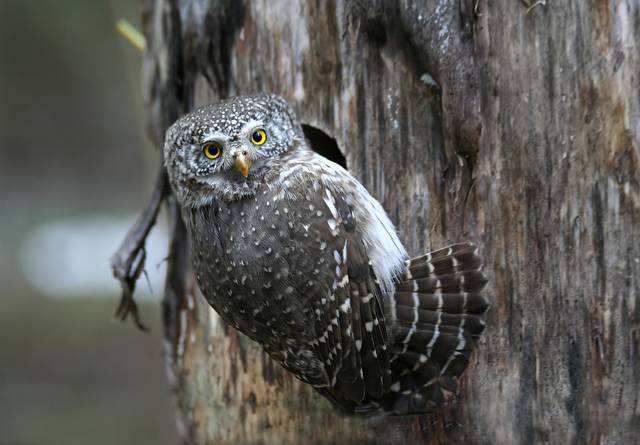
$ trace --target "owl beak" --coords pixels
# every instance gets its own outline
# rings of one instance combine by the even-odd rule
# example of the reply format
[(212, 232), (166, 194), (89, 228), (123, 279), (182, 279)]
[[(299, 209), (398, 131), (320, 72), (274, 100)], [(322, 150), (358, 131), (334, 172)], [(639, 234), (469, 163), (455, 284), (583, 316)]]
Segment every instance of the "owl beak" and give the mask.
[(234, 164), (236, 168), (245, 178), (248, 177), (249, 172), (252, 164), (252, 160), (247, 157), (245, 153), (235, 153), (234, 156)]

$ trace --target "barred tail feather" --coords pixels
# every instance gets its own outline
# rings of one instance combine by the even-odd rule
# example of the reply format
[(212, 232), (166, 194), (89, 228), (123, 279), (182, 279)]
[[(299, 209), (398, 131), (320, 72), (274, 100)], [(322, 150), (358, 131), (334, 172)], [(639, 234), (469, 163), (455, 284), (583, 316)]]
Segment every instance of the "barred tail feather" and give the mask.
[(423, 413), (437, 408), (449, 397), (457, 393), (457, 380), (467, 366), (470, 355), (485, 326), (483, 318), (489, 304), (483, 293), (487, 280), (481, 269), (483, 264), (473, 243), (462, 243), (453, 245), (406, 261), (406, 271), (397, 280), (395, 293), (391, 298), (393, 327), (390, 331), (390, 360), (391, 366), (390, 391), (380, 402), (385, 411), (400, 415)]

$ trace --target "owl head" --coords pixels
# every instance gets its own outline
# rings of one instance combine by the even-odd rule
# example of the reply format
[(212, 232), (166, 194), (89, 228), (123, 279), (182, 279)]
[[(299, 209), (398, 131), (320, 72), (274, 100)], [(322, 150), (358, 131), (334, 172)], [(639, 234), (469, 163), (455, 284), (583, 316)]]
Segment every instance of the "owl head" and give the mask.
[(228, 201), (254, 195), (275, 165), (288, 153), (305, 146), (302, 128), (292, 108), (280, 97), (268, 93), (249, 96), (239, 96), (220, 103), (204, 106), (180, 118), (167, 130), (164, 148), (164, 160), (172, 187), (183, 205), (197, 206), (206, 205), (217, 199)]

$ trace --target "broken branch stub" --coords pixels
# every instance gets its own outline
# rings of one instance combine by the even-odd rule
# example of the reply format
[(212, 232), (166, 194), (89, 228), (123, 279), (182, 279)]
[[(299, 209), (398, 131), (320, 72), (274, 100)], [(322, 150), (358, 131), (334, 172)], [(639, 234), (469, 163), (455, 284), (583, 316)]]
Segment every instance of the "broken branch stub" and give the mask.
[(114, 277), (119, 281), (122, 289), (121, 299), (115, 315), (121, 321), (127, 320), (128, 315), (131, 315), (137, 327), (144, 331), (149, 330), (141, 321), (137, 305), (134, 299), (133, 295), (137, 281), (144, 270), (146, 255), (145, 242), (156, 221), (159, 210), (169, 191), (169, 184), (165, 169), (161, 166), (150, 200), (146, 207), (128, 232), (119, 248), (112, 257), (110, 262)]

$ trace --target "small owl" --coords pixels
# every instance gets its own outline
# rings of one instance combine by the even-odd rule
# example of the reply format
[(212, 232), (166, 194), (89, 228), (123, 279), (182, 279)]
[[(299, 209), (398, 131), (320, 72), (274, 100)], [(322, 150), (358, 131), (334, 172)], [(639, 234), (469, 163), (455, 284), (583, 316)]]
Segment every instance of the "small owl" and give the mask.
[(284, 100), (271, 94), (237, 97), (221, 103), (205, 106), (179, 119), (167, 130), (164, 154), (166, 168), (192, 242), (192, 262), (202, 294), (226, 322), (260, 344), (270, 356), (299, 379), (311, 385), (342, 412), (352, 414), (389, 413), (399, 415), (418, 414), (433, 410), (457, 392), (457, 381), (468, 362), (469, 356), (484, 327), (483, 316), (489, 305), (482, 292), (487, 282), (476, 247), (470, 243), (457, 244), (410, 259), (384, 209), (348, 171), (314, 152), (306, 140), (295, 112)]

